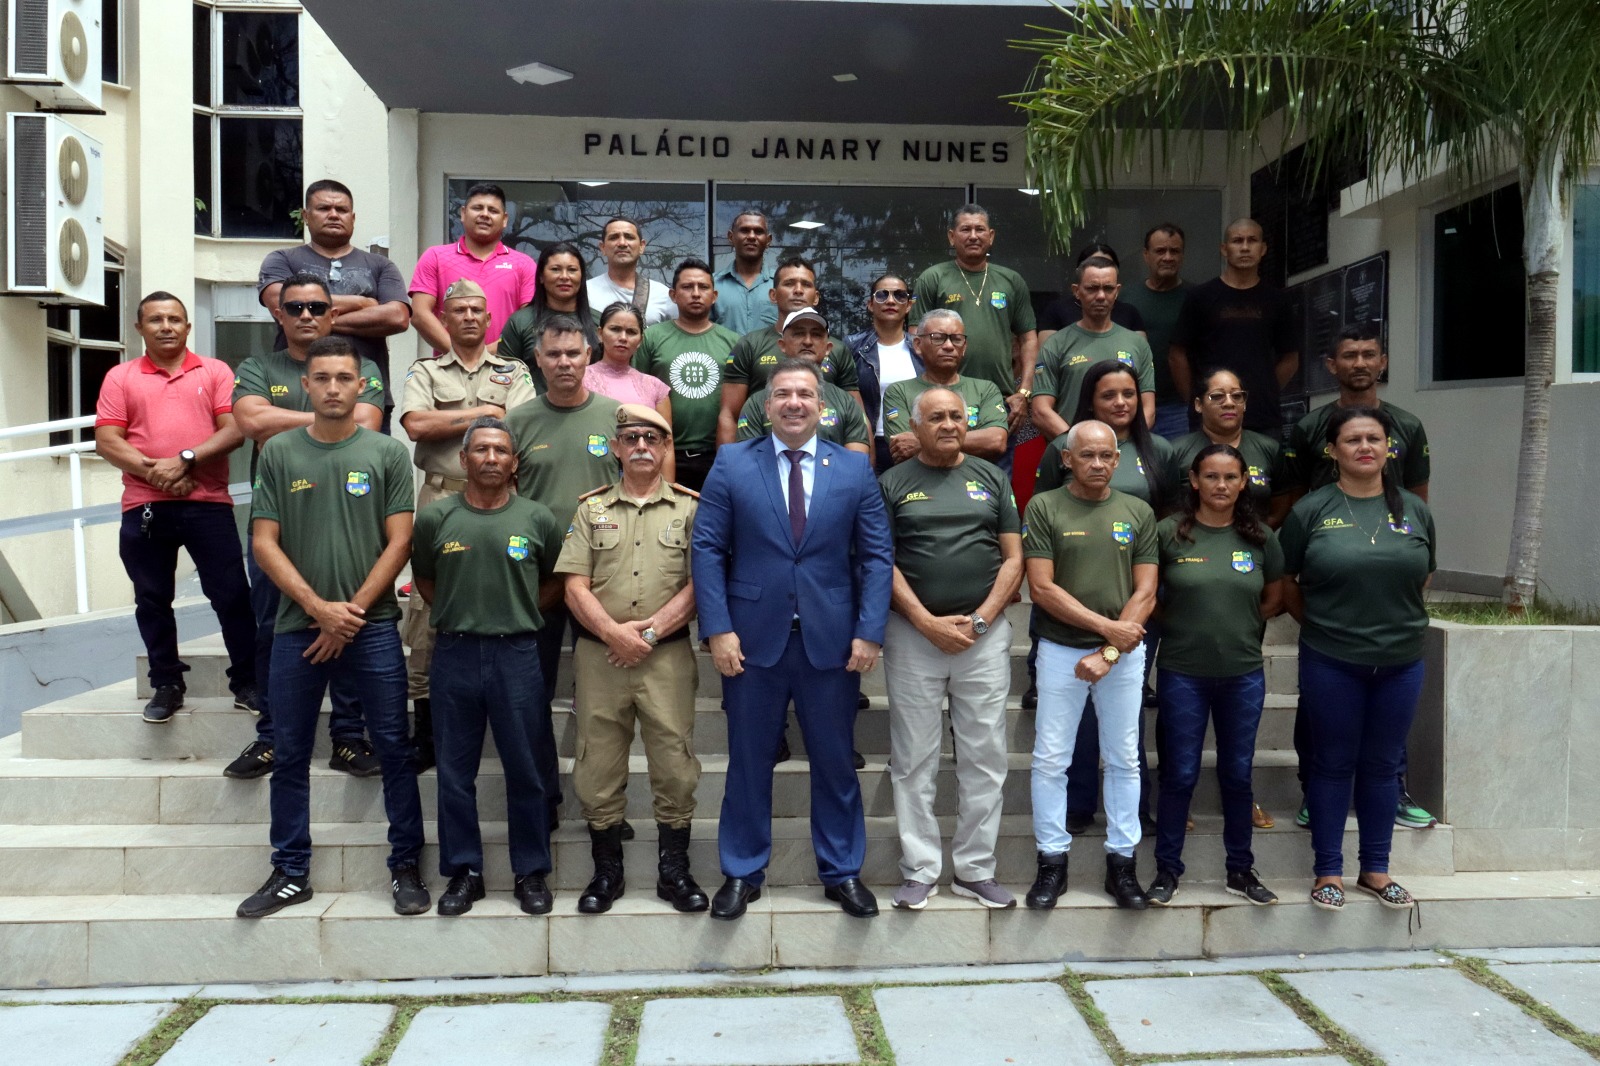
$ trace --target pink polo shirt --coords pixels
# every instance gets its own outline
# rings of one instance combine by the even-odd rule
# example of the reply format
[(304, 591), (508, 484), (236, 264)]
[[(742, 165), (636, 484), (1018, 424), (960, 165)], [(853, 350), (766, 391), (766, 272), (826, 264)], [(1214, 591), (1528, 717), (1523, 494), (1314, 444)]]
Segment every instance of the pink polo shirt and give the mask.
[[(232, 412), (233, 372), (223, 361), (186, 351), (182, 366), (170, 376), (145, 355), (112, 368), (104, 378), (97, 403), (96, 426), (124, 427), (128, 441), (143, 454), (158, 459), (173, 457), (186, 448), (194, 448), (214, 434), (218, 415)], [(232, 504), (228, 489), (228, 457), (224, 455), (198, 465), (191, 471), (197, 486), (186, 498), (161, 491), (142, 479), (124, 472), (123, 511), (148, 503), (178, 500)]]
[(480, 260), (468, 249), (464, 237), (453, 243), (430, 247), (421, 254), (411, 280), (408, 292), (433, 296), (436, 302), (435, 314), (441, 313), (444, 294), (453, 282), (464, 277), (476, 282), (484, 291), (491, 318), (485, 341), (490, 344), (497, 340), (512, 314), (532, 300), (536, 289), (537, 265), (533, 258), (499, 243), (487, 259)]

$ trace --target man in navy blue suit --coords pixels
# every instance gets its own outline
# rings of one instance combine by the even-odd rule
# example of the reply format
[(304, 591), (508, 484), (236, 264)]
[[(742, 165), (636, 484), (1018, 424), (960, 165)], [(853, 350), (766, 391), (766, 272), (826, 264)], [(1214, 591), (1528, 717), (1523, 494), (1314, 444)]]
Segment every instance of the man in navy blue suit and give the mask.
[[(818, 438), (821, 377), (814, 363), (793, 358), (780, 364), (770, 379), (767, 406), (772, 435), (722, 447), (705, 483), (692, 539), (693, 576), (701, 631), (724, 682), (730, 756), (718, 840), (725, 883), (712, 901), (711, 917), (732, 921), (759, 897), (770, 855), (773, 768), (789, 702), (794, 702), (810, 760), (812, 838), (825, 895), (855, 917), (876, 915), (877, 901), (859, 878), (866, 847), (863, 808), (852, 748), (859, 674), (873, 669), (880, 655), (892, 584), (892, 544), (880, 492), (865, 457)], [(789, 314), (784, 329), (803, 318), (822, 318), (810, 308)]]

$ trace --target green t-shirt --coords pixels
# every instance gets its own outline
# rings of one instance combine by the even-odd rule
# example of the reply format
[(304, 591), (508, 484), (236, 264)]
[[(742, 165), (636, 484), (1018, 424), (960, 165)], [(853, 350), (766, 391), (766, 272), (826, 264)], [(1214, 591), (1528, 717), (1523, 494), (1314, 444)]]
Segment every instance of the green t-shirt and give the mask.
[(615, 482), (620, 475), (620, 462), (609, 445), (616, 432), (615, 412), (620, 405), (614, 400), (591, 392), (585, 402), (571, 409), (551, 405), (547, 396), (540, 396), (511, 410), (505, 419), (518, 449), (518, 494), (543, 504), (555, 514), (568, 515), (576, 511), (579, 497), (595, 488)]
[[(318, 595), (332, 602), (349, 601), (362, 585), (388, 544), (384, 523), (390, 515), (414, 511), (413, 469), (408, 451), (398, 440), (360, 426), (353, 435), (333, 445), (315, 440), (304, 427), (277, 434), (264, 444), (254, 484), (253, 518), (278, 521), (280, 545), (296, 569)], [(281, 596), (275, 631), (283, 634), (310, 628), (313, 620), (290, 596)], [(368, 607), (365, 618), (371, 623), (399, 617), (399, 605), (390, 586)]]
[[(1000, 391), (989, 381), (962, 374), (951, 388), (963, 398), (967, 414), (968, 431), (994, 428), (1007, 429), (1007, 409)], [(912, 430), (911, 416), (916, 402), (923, 393), (938, 386), (921, 376), (890, 384), (884, 395), (883, 404), (884, 433), (886, 437)]]
[[(742, 336), (733, 347), (724, 374), (724, 380), (734, 384), (744, 384), (751, 393), (764, 388), (776, 366), (786, 358), (778, 346), (779, 332), (775, 326), (763, 326)], [(830, 338), (831, 350), (820, 365), (825, 380), (848, 392), (859, 390), (859, 378), (853, 355), (841, 339)]]
[[(1337, 478), (1337, 470), (1325, 437), (1328, 424), (1337, 407), (1337, 403), (1331, 403), (1312, 410), (1297, 422), (1284, 449), (1284, 465), (1287, 485), (1309, 491), (1334, 482)], [(1413, 490), (1428, 483), (1431, 475), (1431, 462), (1426, 431), (1417, 416), (1385, 401), (1381, 408), (1394, 425), (1394, 433), (1389, 437), (1388, 464), (1400, 474), (1403, 487)]]
[(1055, 397), (1057, 414), (1070, 423), (1078, 407), (1083, 381), (1089, 370), (1096, 362), (1113, 359), (1131, 368), (1140, 394), (1155, 392), (1155, 377), (1150, 346), (1139, 334), (1114, 323), (1109, 331), (1101, 334), (1091, 333), (1075, 323), (1051, 335), (1041, 348), (1034, 384), (1034, 394)]
[(1008, 480), (995, 465), (970, 455), (954, 467), (932, 467), (916, 459), (898, 464), (879, 478), (894, 544), (894, 561), (921, 602), (934, 615), (972, 614), (991, 593), (1002, 563), (999, 535), (1020, 533), (1020, 521)]
[(709, 450), (715, 447), (723, 374), (739, 336), (728, 329), (714, 324), (705, 332), (694, 334), (686, 332), (675, 319), (667, 319), (648, 328), (633, 358), (633, 367), (657, 378), (669, 386), (675, 449), (689, 451)]
[[(1117, 618), (1133, 594), (1132, 566), (1157, 563), (1159, 558), (1155, 516), (1148, 503), (1116, 490), (1103, 501), (1085, 501), (1073, 495), (1066, 487), (1034, 495), (1027, 507), (1023, 527), (1024, 557), (1050, 559), (1054, 564), (1054, 582), (1090, 610), (1106, 618)], [(1040, 637), (1068, 647), (1093, 648), (1105, 643), (1099, 634), (1071, 626), (1040, 609), (1036, 626)]]
[[(852, 443), (870, 446), (870, 430), (861, 407), (850, 395), (837, 386), (824, 382), (821, 395), (822, 409), (817, 431), (819, 438), (844, 446)], [(765, 410), (768, 389), (762, 388), (748, 399), (741, 410), (737, 423), (737, 440), (746, 440), (771, 434), (771, 425)]]
[(459, 493), (434, 501), (417, 513), (414, 529), (412, 567), (414, 576), (435, 582), (430, 620), (437, 630), (490, 636), (530, 633), (544, 625), (538, 606), (540, 583), (551, 576), (563, 544), (564, 528), (545, 505), (513, 494), (505, 506), (487, 511), (471, 507)]
[(1003, 396), (1014, 394), (1018, 378), (1013, 368), (1013, 339), (1037, 330), (1029, 286), (1017, 271), (991, 263), (985, 271), (969, 272), (952, 260), (933, 265), (920, 275), (913, 286), (915, 312), (919, 320), (933, 310), (953, 310), (961, 316), (967, 341), (963, 375), (986, 380), (994, 384)]
[[(1136, 497), (1152, 507), (1170, 505), (1174, 498), (1174, 484), (1172, 480), (1171, 445), (1164, 437), (1150, 433), (1152, 455), (1148, 462), (1139, 453), (1131, 437), (1119, 443), (1119, 461), (1110, 483), (1114, 490)], [(1067, 434), (1059, 435), (1046, 446), (1036, 473), (1036, 493), (1059, 488), (1070, 479), (1062, 460), (1062, 453), (1065, 449)], [(1161, 499), (1151, 500), (1149, 481), (1145, 474), (1147, 469), (1154, 469)]]
[[(259, 396), (275, 407), (307, 414), (312, 408), (301, 382), (305, 364), (296, 360), (285, 350), (255, 355), (244, 360), (235, 370), (233, 401), (235, 405), (244, 396)], [(371, 359), (364, 358), (359, 361), (363, 384), (357, 401), (383, 409), (385, 402), (383, 379), (378, 367)], [(258, 461), (261, 449), (258, 444), (252, 455), (252, 469)]]
[(1275, 533), (1265, 527), (1267, 541), (1261, 548), (1248, 543), (1231, 526), (1219, 528), (1193, 523), (1189, 540), (1179, 540), (1176, 533), (1183, 516), (1171, 515), (1157, 526), (1160, 555), (1163, 615), (1158, 664), (1161, 668), (1202, 677), (1234, 677), (1263, 668), (1262, 644), (1265, 622), (1259, 611), (1260, 597), (1267, 584), (1281, 579), (1284, 569), (1283, 554)]
[(1172, 378), (1169, 360), (1169, 349), (1187, 289), (1183, 282), (1173, 289), (1158, 292), (1148, 288), (1143, 281), (1124, 285), (1118, 301), (1131, 305), (1139, 311), (1144, 321), (1147, 340), (1153, 356), (1156, 403), (1161, 404), (1184, 403), (1185, 399), (1179, 395)]
[[(1279, 442), (1263, 434), (1250, 430), (1244, 430), (1237, 448), (1245, 460), (1249, 494), (1259, 515), (1264, 518), (1269, 513), (1271, 497), (1288, 491), (1287, 479), (1283, 475), (1283, 449)], [(1195, 431), (1172, 442), (1170, 483), (1177, 491), (1187, 487), (1190, 466), (1197, 455), (1212, 443), (1203, 431)]]
[(1300, 639), (1322, 654), (1364, 666), (1402, 665), (1421, 658), (1428, 617), (1424, 604), (1424, 585), (1436, 566), (1435, 524), (1426, 503), (1406, 490), (1401, 493), (1406, 514), (1400, 523), (1392, 522), (1382, 496), (1358, 499), (1347, 497), (1335, 483), (1312, 491), (1294, 505), (1280, 533), (1286, 573), (1298, 576), (1305, 607)]

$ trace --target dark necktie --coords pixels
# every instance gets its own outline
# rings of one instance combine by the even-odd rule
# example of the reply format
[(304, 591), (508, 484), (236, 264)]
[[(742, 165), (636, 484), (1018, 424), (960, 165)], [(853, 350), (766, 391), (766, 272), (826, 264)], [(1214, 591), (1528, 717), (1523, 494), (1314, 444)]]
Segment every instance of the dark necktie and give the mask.
[(803, 537), (806, 521), (804, 490), (801, 463), (806, 454), (803, 450), (790, 450), (781, 453), (790, 461), (788, 483), (788, 510), (793, 542), (797, 548)]

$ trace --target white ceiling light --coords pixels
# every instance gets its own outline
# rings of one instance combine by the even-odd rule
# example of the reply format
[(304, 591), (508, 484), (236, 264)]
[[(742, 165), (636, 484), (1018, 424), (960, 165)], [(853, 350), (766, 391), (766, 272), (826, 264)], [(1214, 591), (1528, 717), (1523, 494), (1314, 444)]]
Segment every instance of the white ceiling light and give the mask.
[(1040, 191), (1038, 188), (1019, 188), (1018, 191), (1026, 195), (1033, 196), (1039, 195)]
[(571, 79), (575, 76), (571, 72), (539, 62), (534, 62), (509, 69), (505, 72), (513, 80), (521, 84), (549, 85)]
[(604, 186), (610, 184), (610, 181), (600, 181), (579, 181), (578, 184), (591, 188)]
[(794, 222), (788, 224), (790, 228), (795, 228), (805, 230), (814, 230), (826, 227), (824, 223), (811, 220), (802, 220)]
[(832, 76), (835, 81), (841, 83), (857, 82), (857, 76), (851, 73), (840, 73)]

